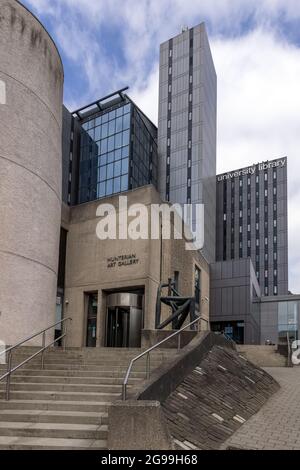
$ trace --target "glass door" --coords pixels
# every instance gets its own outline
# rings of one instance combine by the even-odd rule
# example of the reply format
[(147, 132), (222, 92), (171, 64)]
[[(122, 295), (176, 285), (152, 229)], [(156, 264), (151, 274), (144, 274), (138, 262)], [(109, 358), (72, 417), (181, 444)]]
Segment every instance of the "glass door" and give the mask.
[(86, 346), (89, 347), (96, 347), (97, 325), (97, 318), (98, 298), (98, 294), (88, 294), (88, 298), (87, 303), (88, 301), (87, 312), (87, 325)]
[(129, 347), (129, 315), (130, 309), (125, 307), (114, 307), (112, 308), (108, 308), (107, 315), (107, 346), (119, 348), (120, 347)]

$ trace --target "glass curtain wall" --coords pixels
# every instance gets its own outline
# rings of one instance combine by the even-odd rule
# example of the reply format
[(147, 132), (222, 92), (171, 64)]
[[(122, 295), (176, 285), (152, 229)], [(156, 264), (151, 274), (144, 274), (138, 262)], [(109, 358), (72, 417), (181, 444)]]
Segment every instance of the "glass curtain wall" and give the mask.
[(124, 191), (128, 190), (129, 186), (129, 168), (131, 109), (131, 104), (126, 104), (118, 108), (104, 114), (91, 119), (82, 125), (80, 156), (79, 197), (79, 203), (83, 203)]
[(279, 342), (284, 343), (287, 341), (287, 333), (289, 336), (290, 340), (295, 340), (299, 339), (299, 313), (300, 301), (287, 301), (285, 302), (278, 302), (278, 328)]

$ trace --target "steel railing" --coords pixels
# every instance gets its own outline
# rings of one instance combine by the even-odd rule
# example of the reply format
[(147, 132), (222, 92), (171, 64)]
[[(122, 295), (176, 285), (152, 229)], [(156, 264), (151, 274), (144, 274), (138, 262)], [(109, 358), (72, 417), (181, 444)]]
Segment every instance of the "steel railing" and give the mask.
[(291, 367), (293, 366), (292, 361), (292, 354), (291, 343), (289, 333), (287, 330), (287, 350), (288, 348), (287, 355), (288, 355), (287, 360), (287, 367)]
[[(68, 317), (59, 321), (45, 329), (8, 348), (1, 352), (0, 351), (0, 356), (4, 354), (7, 355), (7, 371), (4, 375), (0, 376), (0, 382), (6, 378), (6, 392), (5, 396), (6, 400), (10, 400), (10, 383), (11, 375), (17, 370), (29, 362), (40, 354), (41, 354), (41, 368), (44, 369), (44, 354), (47, 349), (52, 346), (58, 341), (65, 338), (63, 346), (64, 350), (66, 347), (67, 325), (67, 321), (72, 321), (72, 317)], [(38, 351), (22, 362), (16, 366), (12, 368), (12, 354), (15, 349), (21, 346), (25, 343), (43, 334), (42, 341), (42, 348)], [(57, 338), (46, 346), (46, 332), (53, 328), (61, 323), (63, 331), (62, 335)]]
[(142, 353), (132, 359), (128, 367), (122, 386), (122, 400), (126, 400), (127, 394), (127, 386), (128, 382), (131, 372), (133, 366), (135, 362), (146, 355), (147, 355), (146, 364), (146, 379), (150, 379), (150, 353), (161, 345), (178, 335), (177, 350), (178, 352), (181, 347), (181, 333), (188, 328), (196, 323), (198, 323), (197, 331), (199, 331), (199, 322), (204, 321), (209, 325), (209, 321), (205, 318), (199, 316), (194, 320), (188, 324), (172, 334), (166, 338), (157, 343)]

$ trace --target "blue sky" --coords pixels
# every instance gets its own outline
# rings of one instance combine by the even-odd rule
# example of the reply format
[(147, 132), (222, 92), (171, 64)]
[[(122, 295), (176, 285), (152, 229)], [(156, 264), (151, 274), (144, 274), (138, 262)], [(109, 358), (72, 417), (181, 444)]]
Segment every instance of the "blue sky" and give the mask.
[(290, 289), (295, 292), (300, 292), (300, 250), (298, 239), (300, 228), (300, 186), (298, 182), (300, 166), (300, 0), (31, 0), (23, 0), (24, 4), (35, 13), (46, 27), (56, 42), (63, 60), (65, 72), (65, 103), (70, 110), (85, 104), (126, 85), (130, 87), (129, 94), (153, 121), (157, 123), (158, 79), (158, 63), (159, 43), (179, 33), (183, 25), (192, 26), (202, 21), (206, 22), (213, 56), (218, 76), (218, 148), (217, 165), (220, 172), (287, 155), (289, 177), (289, 233)]

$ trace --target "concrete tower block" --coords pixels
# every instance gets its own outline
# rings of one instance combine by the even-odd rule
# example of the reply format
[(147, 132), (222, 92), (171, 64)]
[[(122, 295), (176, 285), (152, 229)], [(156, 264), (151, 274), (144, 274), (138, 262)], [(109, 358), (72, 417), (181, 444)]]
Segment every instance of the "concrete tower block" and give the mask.
[[(2, 0), (0, 6), (0, 192), (0, 339), (8, 344), (12, 344), (54, 323), (59, 244), (61, 201), (61, 155), (63, 68), (59, 54), (53, 41), (39, 21), (23, 6), (17, 0)], [(40, 344), (41, 338), (30, 344)]]

